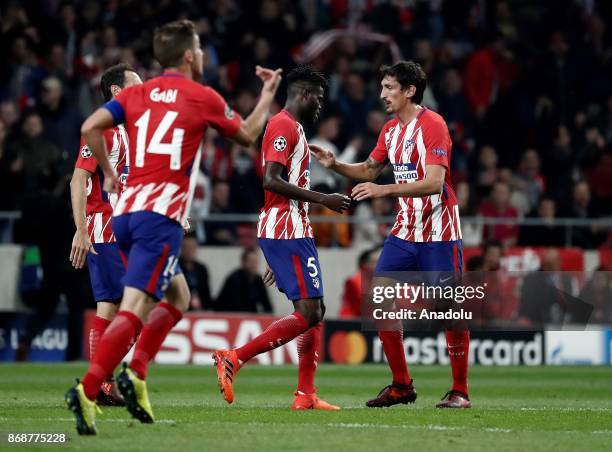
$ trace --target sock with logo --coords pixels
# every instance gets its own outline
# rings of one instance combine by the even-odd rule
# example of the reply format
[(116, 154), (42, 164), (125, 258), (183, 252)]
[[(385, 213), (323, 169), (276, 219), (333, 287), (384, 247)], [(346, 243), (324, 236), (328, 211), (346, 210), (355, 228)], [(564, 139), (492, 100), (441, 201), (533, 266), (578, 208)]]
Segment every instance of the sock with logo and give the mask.
[(241, 363), (245, 363), (258, 354), (272, 350), (292, 340), (304, 332), (308, 329), (308, 323), (304, 317), (298, 312), (294, 313), (278, 320), (273, 323), (260, 335), (256, 337), (248, 343), (236, 350), (237, 356)]
[(319, 357), (318, 352), (321, 341), (322, 322), (319, 322), (308, 330), (297, 337), (297, 344), (299, 361), (298, 374), (298, 383), (297, 390), (304, 394), (311, 394), (315, 392), (314, 382), (315, 374)]
[(448, 330), (445, 332), (449, 356), (452, 372), (453, 381), (452, 390), (468, 395), (468, 386), (467, 382), (468, 370), (468, 361), (470, 334), (468, 329), (461, 330)]
[(97, 346), (106, 329), (110, 325), (111, 321), (104, 318), (96, 315), (93, 320), (91, 328), (89, 332), (89, 360), (91, 361), (96, 352)]
[(128, 311), (120, 311), (108, 327), (98, 344), (96, 352), (92, 359), (88, 371), (82, 381), (86, 395), (90, 400), (94, 400), (97, 394), (101, 384), (114, 370), (128, 352), (131, 345), (142, 329), (142, 322), (136, 315)]

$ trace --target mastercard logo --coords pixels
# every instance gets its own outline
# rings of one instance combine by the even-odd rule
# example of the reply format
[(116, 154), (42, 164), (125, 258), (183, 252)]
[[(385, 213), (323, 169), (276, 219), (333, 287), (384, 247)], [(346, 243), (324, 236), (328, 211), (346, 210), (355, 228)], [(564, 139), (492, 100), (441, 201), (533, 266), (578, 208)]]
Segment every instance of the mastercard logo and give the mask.
[(358, 364), (363, 363), (366, 358), (368, 349), (366, 340), (360, 332), (356, 331), (344, 332), (346, 331), (338, 331), (331, 335), (328, 342), (328, 355), (334, 363), (341, 364)]

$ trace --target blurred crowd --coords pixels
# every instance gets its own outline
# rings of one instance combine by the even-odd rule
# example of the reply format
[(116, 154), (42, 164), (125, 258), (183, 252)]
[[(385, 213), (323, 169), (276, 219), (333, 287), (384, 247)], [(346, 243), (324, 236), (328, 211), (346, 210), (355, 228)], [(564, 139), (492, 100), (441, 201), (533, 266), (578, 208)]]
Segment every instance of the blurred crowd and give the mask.
[[(181, 17), (195, 20), (207, 57), (203, 82), (217, 88), (240, 114), (247, 115), (256, 103), (257, 83), (254, 65), (289, 69), (301, 62), (311, 63), (329, 76), (324, 115), (317, 125), (306, 125), (310, 141), (330, 148), (346, 162), (366, 159), (386, 119), (378, 100), (378, 66), (400, 57), (419, 61), (430, 80), (423, 104), (444, 116), (453, 138), (452, 171), (462, 215), (501, 218), (535, 217), (545, 221), (538, 227), (464, 225), (464, 243), (469, 246), (496, 239), (506, 246), (515, 244), (561, 246), (567, 243), (590, 249), (612, 244), (610, 231), (589, 225), (569, 231), (546, 223), (557, 217), (590, 218), (610, 216), (612, 206), (612, 35), (603, 18), (612, 16), (612, 3), (601, 0), (543, 0), (538, 2), (481, 0), (242, 0), (196, 0), (0, 1), (0, 45), (4, 63), (0, 70), (0, 211), (22, 211), (22, 219), (13, 240), (32, 243), (52, 238), (56, 247), (68, 249), (71, 237), (68, 182), (79, 147), (79, 131), (82, 120), (102, 102), (98, 87), (102, 70), (118, 61), (132, 64), (145, 80), (161, 72), (152, 55), (152, 33), (156, 25)], [(263, 202), (259, 145), (248, 148), (232, 145), (209, 132), (194, 199), (192, 217), (229, 213), (257, 213)], [(393, 214), (396, 206), (387, 199), (356, 204), (348, 214), (364, 220), (355, 224), (317, 224), (314, 231), (320, 246), (376, 246), (385, 237), (389, 226), (375, 220)], [(194, 235), (200, 244), (248, 246), (254, 244), (254, 224), (193, 221)], [(350, 191), (348, 183), (312, 164), (312, 188), (323, 191)], [(313, 205), (311, 213), (330, 217), (336, 214)], [(385, 171), (381, 181), (392, 182), (392, 175)], [(276, 109), (280, 109), (284, 101), (281, 88)], [(5, 230), (6, 221), (0, 220), (0, 230)]]

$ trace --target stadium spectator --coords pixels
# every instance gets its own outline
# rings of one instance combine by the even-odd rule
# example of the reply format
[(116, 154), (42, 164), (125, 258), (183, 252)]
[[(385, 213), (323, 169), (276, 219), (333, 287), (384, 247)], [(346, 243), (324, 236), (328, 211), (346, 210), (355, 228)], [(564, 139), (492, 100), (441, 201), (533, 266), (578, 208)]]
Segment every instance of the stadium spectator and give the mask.
[(191, 295), (189, 306), (189, 310), (212, 310), (213, 308), (209, 284), (209, 275), (207, 267), (197, 260), (197, 249), (198, 245), (197, 240), (194, 235), (186, 235), (183, 240), (181, 248), (181, 256), (179, 260), (179, 265), (185, 276)]
[(63, 152), (67, 153), (70, 162), (75, 160), (79, 150), (79, 140), (82, 118), (72, 104), (64, 98), (64, 88), (60, 79), (56, 77), (48, 77), (41, 83), (40, 100), (40, 114), (44, 124), (44, 136), (58, 147)]
[(15, 103), (7, 100), (0, 103), (0, 120), (5, 126), (8, 136), (8, 133), (19, 120), (19, 113), (17, 107)]
[(490, 38), (487, 46), (475, 52), (469, 59), (465, 68), (465, 90), (467, 99), (477, 119), (482, 121), (500, 96), (506, 92), (517, 76), (517, 68), (513, 60), (502, 34), (493, 34)]
[[(479, 212), (484, 218), (503, 219), (505, 218), (514, 219), (518, 218), (518, 212), (510, 203), (510, 197), (511, 195), (509, 185), (503, 182), (496, 182), (491, 195), (491, 200), (483, 202), (480, 207)], [(498, 240), (505, 246), (512, 246), (516, 245), (518, 237), (519, 229), (517, 225), (510, 225), (498, 224), (496, 225), (485, 225), (483, 232), (483, 238), (486, 240)]]
[(519, 244), (526, 246), (563, 246), (565, 243), (565, 234), (563, 228), (556, 226), (552, 223), (556, 217), (556, 202), (550, 197), (546, 196), (542, 196), (539, 201), (537, 210), (531, 214), (529, 218), (535, 218), (543, 220), (545, 224), (539, 225), (524, 225), (520, 227)]
[(545, 155), (543, 168), (549, 193), (552, 193), (559, 206), (567, 205), (570, 201), (571, 197), (571, 182), (574, 178), (576, 171), (576, 165), (577, 157), (572, 148), (572, 137), (569, 128), (564, 125), (559, 125), (553, 144)]
[(599, 266), (590, 279), (581, 290), (579, 298), (593, 307), (593, 312), (589, 323), (610, 323), (612, 320), (612, 280), (610, 277), (610, 272), (606, 271), (606, 268)]
[[(316, 134), (308, 143), (324, 147), (331, 150), (336, 155), (338, 155), (338, 149), (333, 142), (338, 136), (340, 127), (339, 118), (331, 115), (319, 121)], [(316, 159), (312, 159), (310, 166), (310, 185), (314, 190), (329, 193), (336, 191), (338, 181), (333, 172), (328, 171), (321, 166)]]
[(376, 247), (362, 252), (358, 259), (358, 271), (345, 280), (341, 306), (338, 315), (342, 318), (355, 318), (360, 316), (362, 311), (362, 295), (368, 293), (378, 258), (380, 248)]
[[(477, 215), (476, 203), (470, 186), (467, 182), (463, 181), (456, 184), (456, 193), (460, 214), (462, 218), (469, 217), (473, 217)], [(473, 222), (469, 222), (463, 221), (461, 225), (462, 233), (462, 244), (467, 247), (480, 245), (482, 241), (483, 226), (479, 221)]]
[(345, 79), (336, 102), (336, 106), (342, 115), (343, 121), (340, 142), (345, 143), (352, 137), (365, 128), (367, 123), (368, 112), (377, 105), (377, 99), (369, 93), (362, 76), (357, 73), (351, 73)]
[(572, 283), (570, 276), (561, 271), (561, 259), (559, 251), (554, 248), (549, 248), (543, 253), (540, 270), (529, 274), (524, 278), (520, 293), (520, 302), (518, 316), (522, 322), (535, 327), (542, 327), (548, 323), (559, 325), (564, 322), (564, 309), (566, 294), (572, 294), (573, 290)]
[[(230, 222), (216, 221), (212, 222), (210, 221), (205, 223), (206, 227), (206, 232), (207, 244), (212, 245), (221, 245), (225, 246), (237, 244), (236, 228), (235, 223)], [(231, 213), (230, 200), (230, 187), (227, 182), (218, 180), (213, 183), (210, 213), (215, 214)]]
[(19, 132), (14, 139), (6, 144), (6, 150), (2, 160), (2, 164), (0, 186), (3, 190), (5, 203), (9, 209), (23, 207), (26, 198), (46, 194), (56, 196), (65, 189), (64, 184), (68, 182), (61, 177), (60, 170), (62, 165), (61, 152), (54, 144), (44, 138), (44, 127), (40, 116), (35, 110), (27, 110), (23, 115), (20, 123)]
[(540, 173), (540, 158), (537, 152), (533, 149), (528, 149), (523, 153), (517, 170), (513, 175), (511, 182), (512, 191), (514, 196), (519, 192), (521, 199), (520, 204), (524, 207), (523, 211), (519, 209), (522, 215), (529, 213), (536, 207), (541, 194), (544, 190), (545, 186), (543, 177)]
[(474, 175), (474, 179), (473, 183), (476, 189), (476, 196), (481, 199), (485, 198), (490, 195), (493, 186), (499, 177), (498, 158), (498, 154), (494, 147), (485, 144), (480, 150), (478, 156), (477, 169)]
[[(586, 219), (596, 217), (595, 209), (591, 200), (591, 191), (587, 181), (578, 181), (573, 187), (571, 203), (563, 216), (570, 218)], [(586, 226), (572, 227), (571, 238), (572, 245), (584, 248), (595, 248), (604, 238), (604, 233), (596, 226)]]
[(263, 192), (261, 188), (260, 165), (260, 153), (252, 146), (248, 148), (237, 144), (232, 144), (231, 148), (233, 169), (228, 181), (230, 188), (230, 201), (229, 205), (234, 212), (247, 213), (255, 213), (259, 211), (260, 201), (263, 196)]
[(217, 298), (214, 305), (216, 311), (233, 312), (247, 312), (272, 313), (272, 308), (268, 296), (266, 287), (261, 276), (258, 272), (259, 262), (258, 252), (252, 248), (248, 248), (243, 251), (241, 258), (241, 267), (234, 271), (227, 277)]

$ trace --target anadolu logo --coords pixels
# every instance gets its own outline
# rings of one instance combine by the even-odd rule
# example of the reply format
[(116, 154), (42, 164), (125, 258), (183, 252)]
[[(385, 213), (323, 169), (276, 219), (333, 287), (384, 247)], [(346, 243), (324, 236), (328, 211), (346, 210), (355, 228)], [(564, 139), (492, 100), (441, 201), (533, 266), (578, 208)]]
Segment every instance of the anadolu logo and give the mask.
[(341, 364), (359, 364), (364, 362), (367, 356), (368, 347), (365, 339), (362, 333), (358, 331), (338, 331), (331, 335), (328, 342), (328, 352), (331, 359), (334, 363)]

